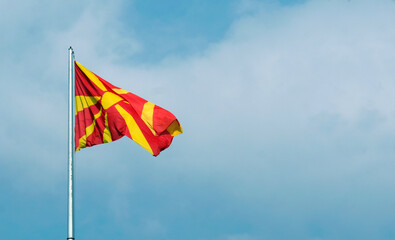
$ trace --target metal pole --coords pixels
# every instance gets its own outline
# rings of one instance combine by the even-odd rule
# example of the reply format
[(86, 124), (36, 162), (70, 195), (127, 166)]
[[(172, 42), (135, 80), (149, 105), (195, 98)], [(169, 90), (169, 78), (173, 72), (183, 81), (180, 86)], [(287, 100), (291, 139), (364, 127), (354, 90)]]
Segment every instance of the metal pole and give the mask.
[(75, 80), (74, 65), (74, 52), (72, 47), (70, 45), (69, 52), (69, 56), (68, 71), (69, 69), (68, 78), (68, 91), (69, 95), (68, 100), (68, 235), (67, 240), (74, 240), (74, 201), (73, 197), (74, 193), (74, 186), (73, 182), (74, 178), (73, 172), (74, 156), (74, 147), (75, 149), (74, 140), (74, 84)]

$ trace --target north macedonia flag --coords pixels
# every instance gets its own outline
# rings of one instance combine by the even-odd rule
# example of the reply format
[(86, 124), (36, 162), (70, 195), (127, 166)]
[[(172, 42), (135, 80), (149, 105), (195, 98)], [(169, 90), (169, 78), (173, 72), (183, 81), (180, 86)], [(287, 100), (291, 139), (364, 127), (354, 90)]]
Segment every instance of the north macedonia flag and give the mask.
[(77, 151), (83, 148), (114, 141), (126, 135), (144, 148), (153, 155), (156, 156), (170, 145), (174, 136), (182, 133), (182, 127), (174, 115), (168, 111), (132, 93), (112, 85), (77, 62), (75, 62), (75, 150)]

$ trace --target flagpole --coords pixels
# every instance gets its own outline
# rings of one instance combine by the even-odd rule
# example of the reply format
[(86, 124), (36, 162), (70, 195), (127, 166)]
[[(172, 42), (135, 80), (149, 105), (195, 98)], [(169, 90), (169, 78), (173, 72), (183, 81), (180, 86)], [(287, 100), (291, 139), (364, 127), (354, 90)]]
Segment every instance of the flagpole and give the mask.
[(68, 100), (68, 235), (67, 240), (74, 240), (74, 198), (73, 200), (74, 192), (74, 186), (73, 182), (74, 178), (73, 172), (74, 158), (74, 124), (74, 85), (75, 81), (74, 68), (74, 52), (72, 47), (70, 46), (69, 50), (68, 75), (68, 95), (69, 93)]

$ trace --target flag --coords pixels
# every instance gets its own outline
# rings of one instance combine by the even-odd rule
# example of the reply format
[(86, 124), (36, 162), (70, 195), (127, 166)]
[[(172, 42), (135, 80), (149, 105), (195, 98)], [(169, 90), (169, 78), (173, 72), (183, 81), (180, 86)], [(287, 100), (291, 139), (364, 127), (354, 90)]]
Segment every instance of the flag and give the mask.
[(153, 155), (156, 156), (163, 150), (170, 146), (174, 136), (182, 133), (182, 127), (174, 115), (168, 111), (132, 93), (114, 86), (97, 75), (87, 69), (79, 63), (75, 61), (75, 150), (78, 151), (83, 148), (104, 143), (108, 143), (119, 139), (125, 135), (135, 141)]

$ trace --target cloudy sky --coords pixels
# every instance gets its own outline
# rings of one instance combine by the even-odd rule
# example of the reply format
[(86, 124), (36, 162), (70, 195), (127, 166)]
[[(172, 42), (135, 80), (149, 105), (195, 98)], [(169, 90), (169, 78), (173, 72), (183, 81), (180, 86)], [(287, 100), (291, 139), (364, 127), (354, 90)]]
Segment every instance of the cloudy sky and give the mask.
[(2, 112), (0, 134), (0, 234), (3, 239), (67, 239), (67, 49), (72, 44), (77, 61), (113, 84), (143, 97), (175, 114), (183, 126), (184, 134), (175, 137), (172, 146), (156, 158), (127, 138), (111, 143), (84, 149), (76, 154), (75, 239), (160, 240), (304, 240), (395, 239), (395, 2), (391, 0), (166, 0), (63, 1), (41, 0), (0, 0), (0, 71)]

